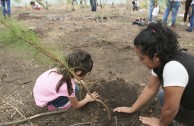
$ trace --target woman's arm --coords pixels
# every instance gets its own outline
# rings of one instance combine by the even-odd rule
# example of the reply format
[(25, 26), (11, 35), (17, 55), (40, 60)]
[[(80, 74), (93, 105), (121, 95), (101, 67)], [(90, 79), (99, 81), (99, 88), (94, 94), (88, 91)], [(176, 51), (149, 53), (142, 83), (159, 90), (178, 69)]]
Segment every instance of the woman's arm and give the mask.
[(79, 101), (78, 101), (76, 97), (68, 97), (70, 102), (71, 102), (71, 106), (72, 105), (74, 109), (78, 109), (82, 107), (88, 103), (88, 102), (92, 102), (93, 101), (99, 97), (98, 93), (95, 92), (91, 94), (92, 96), (92, 97), (88, 94), (86, 94), (85, 98), (83, 100)]
[(133, 107), (118, 107), (113, 110), (114, 111), (128, 113), (132, 113), (138, 110), (145, 104), (158, 92), (160, 85), (160, 80), (158, 79), (159, 78), (153, 75), (152, 74), (149, 80), (149, 83), (148, 84), (143, 90), (136, 101), (132, 106)]
[(184, 87), (176, 86), (172, 86), (168, 87), (165, 87), (164, 90), (164, 104), (162, 108), (160, 119), (160, 126), (165, 126), (169, 124), (173, 119), (176, 115), (179, 109), (180, 101), (185, 88)]

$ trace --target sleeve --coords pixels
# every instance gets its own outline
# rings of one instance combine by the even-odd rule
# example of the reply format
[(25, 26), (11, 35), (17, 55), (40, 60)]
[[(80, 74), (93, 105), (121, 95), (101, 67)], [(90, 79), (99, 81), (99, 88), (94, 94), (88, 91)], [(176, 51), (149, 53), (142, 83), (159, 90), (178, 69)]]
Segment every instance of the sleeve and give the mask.
[(176, 61), (171, 61), (167, 63), (164, 68), (163, 73), (164, 87), (171, 86), (177, 86), (186, 87), (187, 84), (189, 79), (187, 70), (185, 68), (182, 64)]

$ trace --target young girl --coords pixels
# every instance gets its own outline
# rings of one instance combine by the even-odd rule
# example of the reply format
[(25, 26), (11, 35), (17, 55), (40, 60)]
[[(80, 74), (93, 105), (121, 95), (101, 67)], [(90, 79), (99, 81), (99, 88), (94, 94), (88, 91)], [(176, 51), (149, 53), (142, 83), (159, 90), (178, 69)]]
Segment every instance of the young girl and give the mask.
[[(37, 105), (41, 107), (47, 107), (50, 111), (58, 109), (69, 109), (72, 105), (74, 109), (77, 109), (83, 107), (86, 103), (94, 101), (95, 99), (99, 97), (98, 93), (95, 92), (91, 94), (92, 98), (89, 94), (86, 94), (85, 98), (83, 100), (79, 101), (77, 99), (75, 94), (78, 90), (78, 85), (76, 85), (75, 80), (70, 72), (62, 66), (58, 66), (60, 67), (53, 68), (47, 71), (40, 75), (36, 81), (33, 91), (34, 98)], [(74, 72), (81, 81), (86, 75), (90, 73), (93, 67), (93, 62), (91, 56), (88, 52), (81, 50), (77, 50), (69, 54), (66, 58), (67, 63), (69, 66), (69, 68), (73, 69)]]
[(152, 73), (150, 77), (149, 82), (145, 87), (136, 101), (131, 107), (118, 107), (113, 110), (117, 112), (132, 113), (137, 111), (150, 100), (152, 99), (154, 95), (158, 92), (161, 85), (162, 89), (158, 95), (162, 108), (161, 110), (160, 119), (140, 116), (140, 121), (145, 124), (152, 126), (168, 126), (168, 124), (174, 120), (183, 125), (188, 126), (194, 126), (194, 56), (187, 53), (179, 49), (179, 44), (177, 40), (177, 37), (172, 30), (163, 27), (161, 22), (156, 23), (152, 23), (146, 28), (141, 31), (137, 36), (134, 41), (135, 52), (143, 64), (150, 69), (151, 69)]

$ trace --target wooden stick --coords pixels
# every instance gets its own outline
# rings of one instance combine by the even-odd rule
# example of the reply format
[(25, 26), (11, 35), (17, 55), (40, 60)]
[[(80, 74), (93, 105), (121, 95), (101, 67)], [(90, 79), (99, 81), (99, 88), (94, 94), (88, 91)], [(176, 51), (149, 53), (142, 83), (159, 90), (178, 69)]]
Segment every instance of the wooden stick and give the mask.
[[(13, 108), (25, 119), (27, 118), (14, 106), (4, 101), (2, 101)], [(28, 121), (32, 124), (33, 126), (32, 122)]]
[(18, 90), (16, 91), (4, 99), (0, 99), (2, 100), (0, 103), (4, 102), (5, 100), (9, 98), (13, 95), (18, 92)]
[(34, 115), (35, 116), (28, 117), (24, 119), (16, 121), (10, 122), (0, 123), (0, 126), (12, 125), (22, 123), (33, 119), (41, 116), (55, 114), (63, 113), (67, 111), (68, 110), (61, 110), (59, 111), (47, 112)]
[(3, 87), (2, 85), (0, 88), (0, 91)]
[(78, 123), (71, 125), (68, 126), (74, 126), (85, 125), (92, 124), (92, 122), (87, 122), (85, 123)]
[(116, 126), (118, 126), (117, 117), (118, 116), (115, 116)]

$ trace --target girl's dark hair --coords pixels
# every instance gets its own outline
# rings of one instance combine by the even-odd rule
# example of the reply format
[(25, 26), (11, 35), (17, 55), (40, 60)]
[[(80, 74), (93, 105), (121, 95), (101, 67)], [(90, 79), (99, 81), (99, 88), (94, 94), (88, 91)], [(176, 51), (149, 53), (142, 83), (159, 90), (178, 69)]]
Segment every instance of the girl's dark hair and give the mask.
[(32, 5), (36, 2), (32, 1), (31, 0), (30, 5)]
[(177, 39), (177, 35), (171, 30), (168, 28), (163, 26), (161, 22), (162, 21), (158, 21), (160, 22), (152, 23), (149, 25), (138, 34), (134, 41), (134, 45), (139, 48), (140, 48), (142, 53), (148, 55), (151, 60), (156, 54), (159, 57), (161, 65), (160, 64), (160, 68), (157, 68), (160, 70), (159, 75), (160, 80), (162, 75), (164, 65), (178, 52), (179, 48), (179, 44)]
[[(79, 71), (81, 71), (81, 74), (78, 76), (82, 76), (86, 75), (86, 74), (91, 72), (93, 67), (93, 61), (90, 54), (88, 52), (81, 50), (75, 50), (75, 51), (68, 55), (65, 59), (66, 59), (66, 63), (68, 64), (69, 68), (73, 70), (75, 73)], [(62, 77), (60, 81), (58, 83), (56, 87), (56, 92), (58, 92), (60, 88), (63, 84), (64, 83), (66, 82), (69, 95), (71, 95), (71, 94), (73, 91), (71, 80), (72, 77), (73, 79), (73, 75), (66, 69), (62, 66), (59, 66), (58, 69), (58, 73), (62, 75)]]

